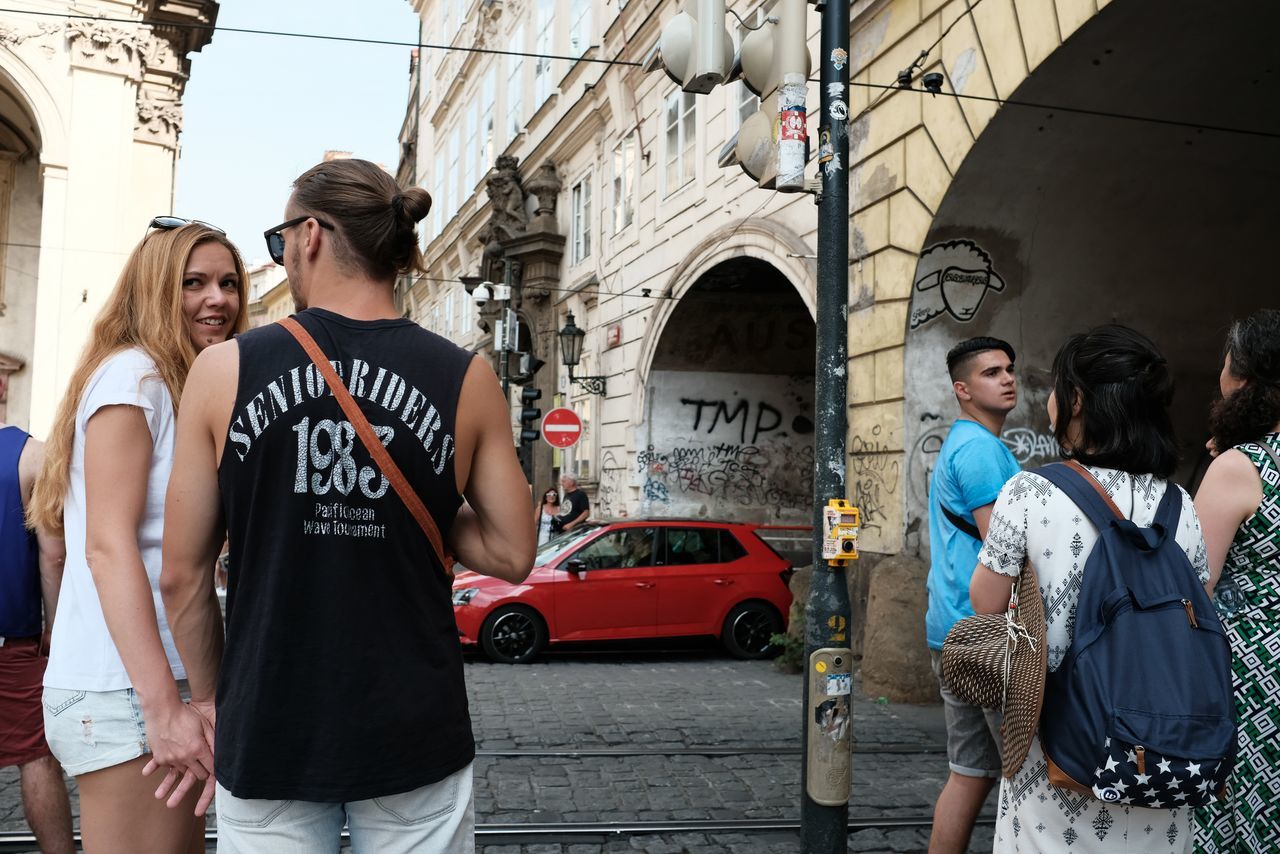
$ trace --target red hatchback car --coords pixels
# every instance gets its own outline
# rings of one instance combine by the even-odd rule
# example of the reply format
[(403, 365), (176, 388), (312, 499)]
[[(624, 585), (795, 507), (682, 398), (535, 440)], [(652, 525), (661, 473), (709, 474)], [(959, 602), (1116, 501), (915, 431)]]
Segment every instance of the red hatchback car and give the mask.
[(718, 636), (729, 653), (740, 658), (763, 658), (772, 651), (771, 635), (784, 630), (792, 598), (787, 582), (792, 572), (791, 563), (772, 549), (756, 532), (760, 525), (673, 519), (640, 519), (588, 524), (551, 540), (539, 549), (532, 573), (519, 585), (460, 570), (453, 591), (453, 604), (461, 643), (480, 646), (491, 660), (510, 663), (531, 662), (548, 643), (708, 635)]

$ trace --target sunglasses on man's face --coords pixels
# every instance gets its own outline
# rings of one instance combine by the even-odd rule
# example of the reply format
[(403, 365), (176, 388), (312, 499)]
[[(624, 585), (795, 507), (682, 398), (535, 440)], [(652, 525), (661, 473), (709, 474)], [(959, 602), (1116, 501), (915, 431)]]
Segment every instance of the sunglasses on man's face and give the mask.
[(310, 219), (315, 219), (316, 223), (323, 228), (334, 231), (334, 226), (312, 215), (305, 215), (284, 222), (264, 232), (264, 236), (271, 259), (278, 265), (284, 265), (285, 240), (282, 231), (302, 223)]
[(197, 225), (225, 235), (225, 230), (210, 223), (199, 220), (189, 219), (167, 215), (153, 217), (147, 229), (172, 230), (189, 225)]

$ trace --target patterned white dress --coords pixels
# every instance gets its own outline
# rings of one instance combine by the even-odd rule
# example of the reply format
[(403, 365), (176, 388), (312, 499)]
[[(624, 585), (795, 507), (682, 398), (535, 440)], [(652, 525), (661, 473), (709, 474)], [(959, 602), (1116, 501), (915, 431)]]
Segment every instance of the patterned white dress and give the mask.
[[(994, 852), (1190, 852), (1192, 841), (1190, 809), (1152, 809), (1111, 804), (1048, 784), (1046, 763), (1037, 737), (1021, 770), (1011, 779), (1001, 779)], [(1024, 471), (1005, 484), (994, 506), (987, 537), (979, 554), (980, 563), (1004, 575), (1016, 576), (1027, 556), (1033, 561), (1045, 603), (1049, 670), (1056, 670), (1072, 643), (1076, 607), (1085, 563), (1098, 537), (1097, 529), (1066, 495), (1043, 477)], [(1167, 482), (1149, 475), (1134, 475), (1110, 469), (1088, 467), (1117, 505), (1136, 525), (1150, 526)], [(1173, 483), (1182, 493), (1182, 506), (1176, 538), (1203, 581), (1208, 579), (1207, 557), (1199, 522), (1190, 497)]]

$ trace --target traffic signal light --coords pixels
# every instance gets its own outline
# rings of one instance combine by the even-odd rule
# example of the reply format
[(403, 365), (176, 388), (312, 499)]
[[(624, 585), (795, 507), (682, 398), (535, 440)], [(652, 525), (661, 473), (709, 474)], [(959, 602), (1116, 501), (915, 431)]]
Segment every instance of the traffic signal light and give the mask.
[(663, 29), (656, 52), (645, 67), (647, 71), (660, 68), (687, 93), (706, 94), (727, 79), (733, 64), (732, 42), (725, 28), (725, 0), (686, 0), (683, 9)]
[(525, 387), (520, 390), (521, 407), (520, 412), (520, 426), (519, 439), (521, 444), (531, 443), (537, 440), (541, 434), (536, 426), (541, 415), (541, 410), (529, 404), (540, 399), (542, 395), (541, 389)]
[(811, 59), (807, 46), (806, 19), (806, 0), (780, 0), (778, 22), (767, 21), (758, 29), (747, 34), (735, 59), (731, 79), (739, 74), (748, 89), (760, 97), (761, 107), (743, 122), (737, 134), (722, 150), (718, 163), (723, 167), (737, 165), (761, 187), (794, 193), (804, 189), (804, 168), (808, 155), (806, 110), (807, 79), (811, 69)]

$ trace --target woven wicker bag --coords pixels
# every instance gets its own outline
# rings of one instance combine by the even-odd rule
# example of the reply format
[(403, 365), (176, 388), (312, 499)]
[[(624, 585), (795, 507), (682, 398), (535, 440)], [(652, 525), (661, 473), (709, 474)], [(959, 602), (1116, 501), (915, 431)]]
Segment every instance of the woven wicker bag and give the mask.
[(943, 677), (950, 690), (964, 702), (983, 708), (1000, 709), (1004, 702), (1004, 683), (999, 677), (1003, 670), (1009, 641), (1005, 616), (1001, 614), (984, 614), (967, 617), (957, 622), (947, 636), (944, 643), (942, 665)]

